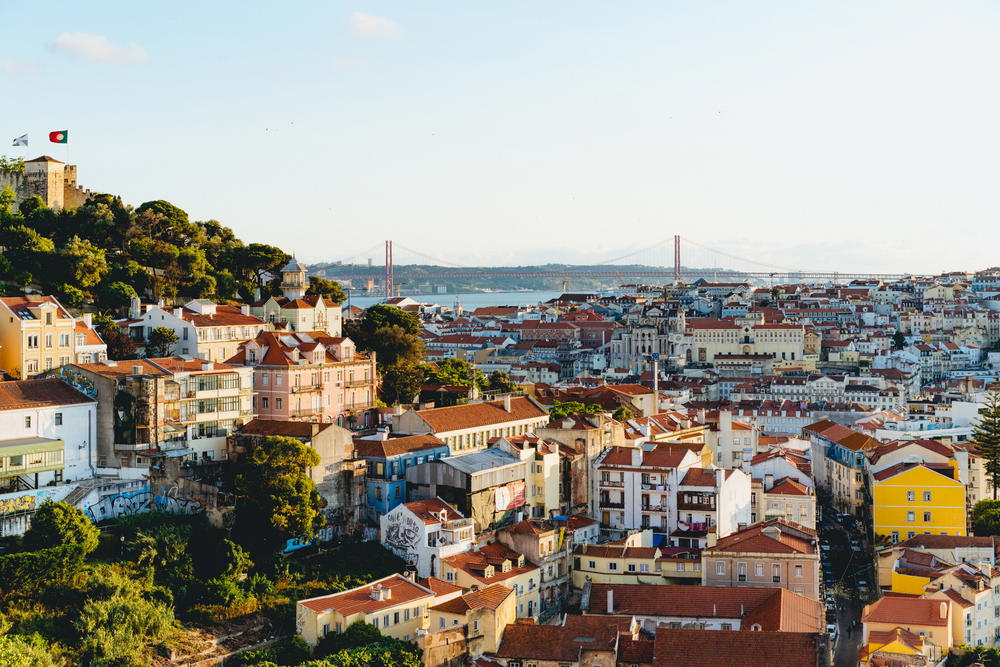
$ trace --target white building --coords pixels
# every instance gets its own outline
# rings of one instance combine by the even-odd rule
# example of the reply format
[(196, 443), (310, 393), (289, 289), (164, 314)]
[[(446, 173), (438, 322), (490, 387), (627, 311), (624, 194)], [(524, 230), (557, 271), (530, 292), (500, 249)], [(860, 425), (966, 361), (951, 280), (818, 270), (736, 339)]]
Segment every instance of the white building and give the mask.
[(97, 400), (84, 393), (87, 385), (81, 385), (81, 391), (57, 378), (0, 382), (0, 493), (95, 477), (94, 462)]
[(380, 541), (383, 546), (405, 560), (409, 566), (414, 567), (420, 577), (440, 577), (440, 559), (471, 550), (475, 536), (472, 518), (464, 518), (456, 509), (438, 497), (399, 505), (380, 518)]

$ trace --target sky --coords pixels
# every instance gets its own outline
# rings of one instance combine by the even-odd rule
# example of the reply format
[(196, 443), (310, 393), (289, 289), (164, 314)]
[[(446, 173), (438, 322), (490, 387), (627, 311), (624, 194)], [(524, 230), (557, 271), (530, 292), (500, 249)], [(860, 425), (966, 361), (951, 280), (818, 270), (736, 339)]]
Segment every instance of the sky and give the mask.
[[(478, 2), (392, 0), (339, 2), (45, 2), (3, 0), (0, 4), (0, 155), (34, 157), (43, 153), (79, 165), (80, 184), (120, 195), (131, 205), (162, 198), (188, 211), (193, 220), (219, 219), (246, 241), (273, 243), (307, 261), (380, 260), (382, 240), (394, 239), (397, 263), (422, 260), (403, 247), (458, 265), (598, 262), (654, 245), (675, 235), (760, 265), (825, 271), (928, 272), (977, 269), (1000, 264), (1000, 85), (1000, 5), (991, 2), (847, 1), (700, 2), (575, 0)], [(688, 245), (684, 264), (755, 267)], [(671, 247), (634, 254), (630, 261), (672, 262)], [(48, 144), (49, 130), (69, 130), (68, 145)], [(9, 146), (23, 132), (31, 137), (28, 150)]]

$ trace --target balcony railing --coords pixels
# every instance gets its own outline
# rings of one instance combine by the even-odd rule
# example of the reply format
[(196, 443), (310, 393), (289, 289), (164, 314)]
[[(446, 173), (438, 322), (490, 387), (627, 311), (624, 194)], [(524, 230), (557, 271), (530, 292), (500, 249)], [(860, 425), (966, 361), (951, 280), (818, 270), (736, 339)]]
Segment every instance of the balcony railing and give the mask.
[(624, 487), (624, 481), (616, 481), (605, 479), (600, 479), (600, 486), (620, 488)]
[(599, 502), (599, 506), (603, 508), (609, 508), (624, 509), (624, 501), (613, 501), (602, 499)]
[(322, 384), (308, 384), (306, 385), (298, 385), (291, 388), (292, 393), (303, 393), (308, 392), (317, 391), (322, 389)]
[(659, 505), (643, 505), (641, 509), (644, 512), (666, 512), (668, 511), (667, 507)]
[(372, 384), (372, 379), (360, 379), (358, 380), (349, 380), (344, 383), (344, 386), (347, 388), (364, 387)]
[(678, 509), (681, 510), (704, 511), (715, 511), (716, 507), (715, 503), (687, 502), (682, 501), (678, 503)]

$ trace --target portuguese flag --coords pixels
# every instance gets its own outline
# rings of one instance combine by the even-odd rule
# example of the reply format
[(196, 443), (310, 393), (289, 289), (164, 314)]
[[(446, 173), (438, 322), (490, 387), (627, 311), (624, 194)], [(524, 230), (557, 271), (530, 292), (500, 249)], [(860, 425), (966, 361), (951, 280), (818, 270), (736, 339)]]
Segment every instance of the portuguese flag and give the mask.
[(49, 133), (49, 138), (50, 142), (55, 143), (62, 143), (64, 144), (68, 142), (68, 130), (61, 130), (57, 131), (53, 131)]

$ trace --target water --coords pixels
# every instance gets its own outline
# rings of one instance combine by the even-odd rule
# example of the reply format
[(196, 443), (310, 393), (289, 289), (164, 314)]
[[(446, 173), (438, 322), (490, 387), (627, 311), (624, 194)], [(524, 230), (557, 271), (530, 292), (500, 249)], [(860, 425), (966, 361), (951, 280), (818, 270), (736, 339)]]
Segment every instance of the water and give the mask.
[[(471, 310), (480, 307), (509, 305), (514, 306), (526, 305), (532, 306), (561, 296), (561, 292), (533, 291), (524, 292), (488, 292), (418, 295), (401, 294), (401, 296), (409, 296), (416, 301), (426, 303), (448, 306), (454, 306), (456, 298), (460, 301), (464, 309)], [(386, 297), (380, 296), (361, 296), (351, 295), (350, 302), (352, 306), (364, 309), (384, 301)]]

